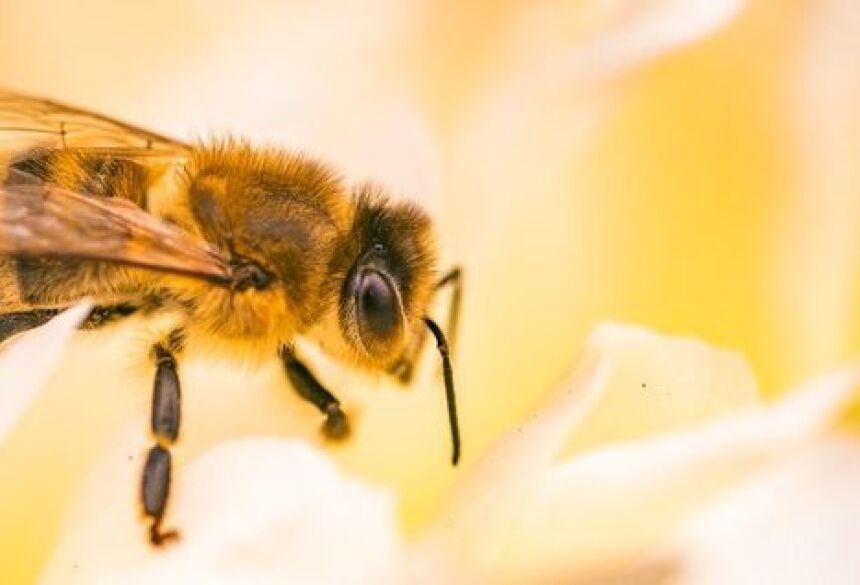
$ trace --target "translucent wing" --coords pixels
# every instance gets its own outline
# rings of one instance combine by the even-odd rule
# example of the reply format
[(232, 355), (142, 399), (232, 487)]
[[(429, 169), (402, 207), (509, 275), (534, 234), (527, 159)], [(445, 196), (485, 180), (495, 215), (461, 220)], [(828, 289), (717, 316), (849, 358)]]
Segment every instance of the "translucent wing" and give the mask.
[(88, 196), (48, 185), (17, 185), (0, 187), (0, 254), (37, 257), (55, 257), (103, 261), (189, 276), (226, 286), (232, 282), (230, 262), (221, 251), (174, 225), (159, 219), (126, 200)]
[(37, 98), (0, 89), (0, 150), (7, 152), (19, 152), (37, 147), (46, 148), (93, 148), (106, 151), (113, 151), (142, 156), (158, 155), (184, 157), (190, 148), (183, 143), (95, 113), (67, 106), (53, 101)]

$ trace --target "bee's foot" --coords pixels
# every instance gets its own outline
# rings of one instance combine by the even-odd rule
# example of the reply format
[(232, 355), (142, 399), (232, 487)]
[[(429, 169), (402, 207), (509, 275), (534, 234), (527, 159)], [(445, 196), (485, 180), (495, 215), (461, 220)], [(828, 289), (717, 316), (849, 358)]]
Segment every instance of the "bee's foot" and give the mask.
[(410, 383), (413, 377), (414, 371), (414, 363), (408, 360), (402, 359), (398, 361), (389, 369), (389, 373), (397, 379), (400, 383), (405, 385)]
[(348, 419), (346, 415), (341, 409), (339, 404), (335, 403), (331, 403), (326, 408), (326, 419), (322, 427), (322, 433), (328, 440), (339, 441), (346, 439), (350, 433), (350, 427)]
[(154, 523), (150, 529), (150, 543), (154, 546), (159, 548), (165, 545), (166, 543), (179, 540), (179, 533), (175, 530), (170, 530), (162, 532), (158, 523)]

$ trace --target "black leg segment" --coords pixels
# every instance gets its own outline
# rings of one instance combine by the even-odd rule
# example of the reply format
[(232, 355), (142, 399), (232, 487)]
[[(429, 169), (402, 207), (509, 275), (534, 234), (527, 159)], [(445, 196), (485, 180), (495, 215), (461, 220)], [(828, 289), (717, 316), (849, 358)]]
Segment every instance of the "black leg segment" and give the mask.
[(153, 521), (150, 527), (150, 542), (157, 547), (169, 540), (177, 538), (178, 534), (175, 530), (161, 531), (161, 524), (169, 495), (171, 475), (171, 456), (169, 450), (157, 444), (149, 450), (143, 474), (142, 485), (142, 495), (144, 514)]
[(182, 336), (181, 331), (174, 331), (167, 343), (154, 345), (153, 356), (156, 363), (156, 372), (154, 380), (151, 417), (151, 431), (156, 442), (149, 450), (143, 472), (141, 495), (144, 515), (150, 520), (149, 539), (154, 546), (159, 546), (167, 541), (179, 537), (175, 530), (163, 531), (161, 525), (169, 497), (171, 477), (171, 457), (169, 446), (175, 443), (179, 433), (181, 418), (181, 401), (180, 386), (176, 361), (173, 351), (180, 349)]
[(157, 366), (153, 394), (151, 417), (151, 430), (156, 439), (161, 439), (171, 443), (175, 442), (178, 436), (180, 421), (180, 387), (175, 360), (172, 354), (159, 344), (154, 350)]
[(283, 347), (279, 353), (284, 365), (287, 376), (291, 384), (300, 396), (317, 407), (321, 413), (327, 416), (322, 428), (323, 433), (328, 439), (339, 440), (344, 439), (349, 435), (350, 429), (348, 418), (342, 410), (338, 399), (320, 384), (309, 369), (301, 362), (297, 358), (289, 348)]

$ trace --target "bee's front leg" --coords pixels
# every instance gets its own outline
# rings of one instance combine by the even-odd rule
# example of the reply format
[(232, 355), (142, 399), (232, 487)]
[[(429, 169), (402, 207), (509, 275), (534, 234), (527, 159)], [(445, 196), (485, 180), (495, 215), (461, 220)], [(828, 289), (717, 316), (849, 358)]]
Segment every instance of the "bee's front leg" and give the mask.
[(339, 440), (346, 438), (349, 434), (350, 429), (348, 419), (342, 410), (338, 399), (321, 385), (310, 370), (302, 363), (298, 359), (288, 347), (282, 347), (279, 353), (291, 384), (301, 397), (315, 405), (326, 418), (322, 428), (323, 433), (328, 439)]
[(171, 476), (171, 454), (168, 448), (175, 443), (179, 432), (181, 409), (180, 386), (175, 355), (181, 348), (182, 331), (178, 330), (173, 332), (167, 342), (156, 344), (153, 348), (153, 354), (156, 364), (156, 373), (154, 381), (151, 418), (151, 429), (155, 442), (148, 452), (142, 478), (142, 500), (144, 515), (151, 520), (149, 538), (151, 543), (157, 547), (169, 540), (177, 538), (178, 534), (175, 530), (163, 531), (161, 525), (169, 495)]
[[(452, 353), (456, 344), (463, 287), (463, 269), (459, 266), (455, 266), (443, 275), (434, 287), (436, 291), (449, 287), (453, 288), (449, 305), (446, 336)], [(389, 368), (388, 373), (395, 377), (403, 384), (409, 384), (413, 381), (417, 362), (421, 354), (426, 338), (426, 330), (422, 327), (419, 333), (414, 337), (402, 356)]]

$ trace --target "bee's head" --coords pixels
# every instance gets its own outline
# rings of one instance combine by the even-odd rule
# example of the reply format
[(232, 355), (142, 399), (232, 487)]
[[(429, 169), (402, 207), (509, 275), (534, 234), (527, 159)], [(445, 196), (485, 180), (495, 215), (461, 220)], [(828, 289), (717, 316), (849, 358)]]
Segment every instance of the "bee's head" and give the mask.
[(351, 229), (342, 242), (333, 260), (333, 285), (339, 287), (337, 313), (339, 328), (348, 350), (357, 364), (371, 368), (387, 368), (402, 354), (411, 336), (424, 325), (422, 321), (433, 287), (435, 256), (430, 220), (423, 211), (412, 205), (389, 201), (371, 186), (364, 186), (357, 191)]
[(334, 286), (339, 286), (337, 321), (347, 350), (357, 365), (392, 372), (392, 367), (402, 358), (411, 340), (426, 326), (435, 337), (441, 359), (453, 446), (452, 464), (456, 465), (460, 455), (460, 439), (454, 395), (454, 384), (448, 346), (444, 335), (434, 321), (427, 316), (427, 305), (436, 286), (435, 269), (435, 247), (429, 218), (415, 206), (390, 201), (370, 186), (364, 186), (357, 192), (352, 226), (333, 258)]

